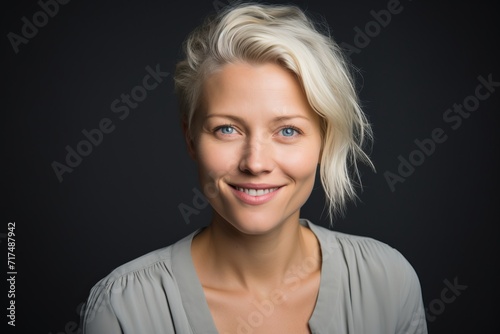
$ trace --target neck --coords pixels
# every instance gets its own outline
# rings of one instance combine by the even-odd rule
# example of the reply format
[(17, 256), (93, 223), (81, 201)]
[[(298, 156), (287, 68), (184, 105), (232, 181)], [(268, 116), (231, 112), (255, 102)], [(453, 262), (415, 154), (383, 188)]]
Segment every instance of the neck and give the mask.
[[(272, 230), (262, 234), (254, 235), (245, 234), (238, 230), (220, 217), (215, 216), (211, 224), (193, 240), (193, 255), (199, 259), (198, 263), (203, 272), (213, 273), (204, 281), (211, 285), (222, 281), (226, 288), (236, 288), (248, 290), (258, 289), (262, 290), (280, 285), (283, 281), (286, 275), (299, 270), (306, 265), (306, 260), (310, 263), (313, 258), (319, 267), (320, 252), (318, 243), (313, 233), (306, 227), (300, 226), (298, 213)], [(226, 284), (230, 282), (231, 287)]]

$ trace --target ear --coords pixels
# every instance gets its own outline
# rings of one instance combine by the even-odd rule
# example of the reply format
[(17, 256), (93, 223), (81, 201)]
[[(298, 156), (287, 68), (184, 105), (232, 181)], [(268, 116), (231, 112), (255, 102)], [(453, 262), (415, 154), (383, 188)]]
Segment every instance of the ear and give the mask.
[(190, 156), (194, 161), (198, 160), (196, 158), (196, 152), (193, 138), (192, 137), (188, 128), (188, 124), (186, 120), (182, 120), (182, 128), (187, 147)]

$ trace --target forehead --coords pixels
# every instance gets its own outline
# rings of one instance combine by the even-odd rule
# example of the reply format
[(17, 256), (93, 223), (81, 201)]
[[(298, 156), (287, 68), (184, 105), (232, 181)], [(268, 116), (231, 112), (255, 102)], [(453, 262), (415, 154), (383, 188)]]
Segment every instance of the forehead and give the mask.
[(231, 63), (223, 66), (217, 71), (209, 76), (202, 84), (201, 108), (205, 117), (209, 114), (218, 112), (229, 113), (248, 113), (255, 114), (265, 112), (269, 114), (284, 114), (288, 112), (308, 114), (312, 111), (305, 94), (296, 76), (290, 71), (274, 63), (255, 64), (241, 63)]

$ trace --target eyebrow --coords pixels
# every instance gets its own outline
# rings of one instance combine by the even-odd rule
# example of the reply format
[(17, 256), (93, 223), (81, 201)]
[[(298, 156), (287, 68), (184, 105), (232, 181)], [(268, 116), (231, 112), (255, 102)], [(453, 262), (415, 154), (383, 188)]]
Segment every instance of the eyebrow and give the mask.
[[(274, 123), (278, 123), (280, 122), (298, 118), (301, 118), (306, 120), (310, 120), (310, 118), (306, 116), (302, 115), (288, 115), (286, 116), (279, 116), (272, 119), (273, 124)], [(237, 122), (244, 123), (244, 120), (240, 117), (234, 115), (226, 114), (210, 114), (212, 115), (207, 115), (204, 120), (215, 117), (226, 118), (233, 120)]]

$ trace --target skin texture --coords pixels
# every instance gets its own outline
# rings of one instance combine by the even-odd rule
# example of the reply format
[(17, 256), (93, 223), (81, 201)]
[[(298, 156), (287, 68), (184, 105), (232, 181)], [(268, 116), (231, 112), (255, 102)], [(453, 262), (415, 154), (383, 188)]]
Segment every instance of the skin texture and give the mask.
[[(203, 84), (201, 109), (195, 114), (190, 136), (185, 133), (190, 154), (197, 163), (201, 186), (213, 209), (213, 217), (210, 225), (194, 238), (192, 245), (193, 261), (215, 323), (220, 333), (309, 333), (307, 323), (313, 311), (319, 289), (321, 256), (318, 242), (312, 232), (299, 224), (300, 209), (309, 197), (312, 190), (321, 153), (320, 117), (312, 110), (302, 89), (294, 74), (274, 63), (250, 64), (242, 62), (224, 65), (221, 70), (209, 76)], [(237, 188), (251, 188), (260, 186), (276, 190), (262, 197), (251, 197)]]

